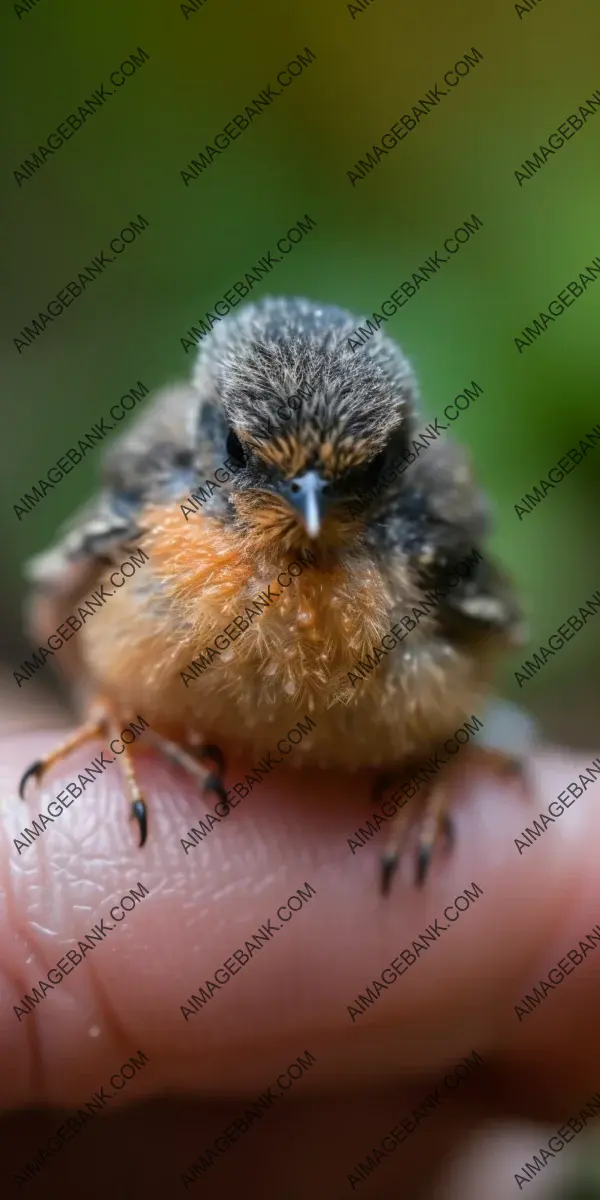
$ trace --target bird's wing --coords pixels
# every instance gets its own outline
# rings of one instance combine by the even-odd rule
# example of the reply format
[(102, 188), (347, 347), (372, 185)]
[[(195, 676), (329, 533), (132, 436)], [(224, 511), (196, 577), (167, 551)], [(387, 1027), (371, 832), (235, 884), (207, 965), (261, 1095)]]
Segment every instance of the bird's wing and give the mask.
[[(485, 550), (485, 542), (493, 524), (491, 506), (475, 480), (468, 451), (448, 438), (439, 439), (401, 475), (391, 494), (380, 499), (380, 510), (390, 531), (390, 551), (393, 555), (394, 539), (412, 547), (414, 568), (424, 589), (439, 589), (446, 594), (439, 607), (438, 619), (441, 630), (461, 640), (471, 641), (493, 634), (509, 645), (520, 646), (527, 635), (512, 579)], [(420, 565), (420, 555), (426, 546), (434, 546), (431, 564)]]
[[(34, 586), (26, 607), (26, 623), (31, 636), (41, 644), (71, 614), (79, 599), (93, 588), (102, 569), (109, 563), (119, 564), (127, 550), (135, 547), (144, 530), (144, 509), (149, 502), (160, 500), (175, 502), (197, 476), (193, 466), (198, 440), (198, 393), (189, 387), (168, 387), (158, 393), (150, 405), (110, 447), (102, 464), (101, 489), (63, 526), (55, 543), (29, 561), (24, 568), (25, 576)], [(70, 639), (59, 660), (67, 675), (77, 674), (77, 639)]]

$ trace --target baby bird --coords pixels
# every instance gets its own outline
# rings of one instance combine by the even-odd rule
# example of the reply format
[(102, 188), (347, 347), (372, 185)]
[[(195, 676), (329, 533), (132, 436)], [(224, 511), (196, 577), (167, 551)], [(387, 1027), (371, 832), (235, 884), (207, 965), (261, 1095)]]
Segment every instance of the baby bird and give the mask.
[[(117, 730), (142, 711), (156, 746), (225, 800), (220, 747), (256, 760), (302, 715), (309, 713), (315, 725), (294, 751), (295, 764), (352, 770), (377, 767), (381, 783), (407, 776), (484, 701), (498, 654), (521, 641), (520, 615), (508, 577), (480, 551), (490, 518), (463, 452), (440, 434), (417, 456), (410, 449), (421, 427), (417, 383), (405, 355), (390, 337), (378, 331), (359, 348), (351, 338), (360, 319), (343, 310), (302, 299), (267, 298), (224, 318), (201, 343), (190, 385), (166, 388), (108, 449), (100, 493), (80, 512), (55, 547), (33, 559), (28, 571), (37, 588), (30, 607), (31, 629), (43, 641), (92, 587), (102, 586), (128, 550), (144, 548), (145, 565), (100, 608), (61, 652), (60, 660), (87, 719), (81, 729), (53, 754), (31, 766), (23, 778), (38, 777), (84, 739)], [(444, 771), (434, 785), (420, 789), (409, 818), (420, 828), (417, 879), (422, 883), (439, 834), (450, 835)], [(133, 766), (134, 745), (122, 753), (132, 810), (145, 844), (148, 814)], [(382, 884), (387, 891), (409, 817), (403, 810), (383, 857)], [(518, 762), (496, 751), (483, 751), (493, 769), (519, 771)], [(200, 762), (205, 755), (217, 764), (210, 774)]]

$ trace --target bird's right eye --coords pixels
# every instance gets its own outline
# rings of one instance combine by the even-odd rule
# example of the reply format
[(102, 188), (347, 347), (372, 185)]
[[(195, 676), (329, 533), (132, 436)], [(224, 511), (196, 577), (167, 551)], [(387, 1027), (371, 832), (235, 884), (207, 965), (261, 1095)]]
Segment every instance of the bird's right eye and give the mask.
[(228, 456), (241, 466), (245, 465), (246, 461), (246, 457), (244, 448), (237, 435), (232, 429), (228, 434), (226, 446)]
[(384, 450), (379, 453), (366, 465), (355, 469), (350, 475), (352, 482), (363, 489), (367, 489), (375, 484), (385, 466), (387, 459), (387, 450)]

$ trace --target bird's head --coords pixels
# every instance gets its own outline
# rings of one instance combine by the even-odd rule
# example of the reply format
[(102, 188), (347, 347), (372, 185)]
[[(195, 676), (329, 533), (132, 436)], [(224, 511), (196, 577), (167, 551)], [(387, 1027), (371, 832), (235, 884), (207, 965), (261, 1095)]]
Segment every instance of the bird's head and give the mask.
[(376, 331), (364, 344), (350, 344), (361, 320), (341, 309), (298, 299), (266, 299), (225, 319), (204, 342), (196, 365), (194, 382), (202, 394), (210, 396), (215, 457), (224, 452), (236, 469), (229, 494), (239, 521), (261, 537), (262, 544), (278, 541), (288, 550), (309, 539), (331, 548), (355, 537), (363, 522), (354, 514), (363, 497), (373, 488), (388, 459), (399, 457), (415, 424), (416, 383), (407, 359), (391, 339)]

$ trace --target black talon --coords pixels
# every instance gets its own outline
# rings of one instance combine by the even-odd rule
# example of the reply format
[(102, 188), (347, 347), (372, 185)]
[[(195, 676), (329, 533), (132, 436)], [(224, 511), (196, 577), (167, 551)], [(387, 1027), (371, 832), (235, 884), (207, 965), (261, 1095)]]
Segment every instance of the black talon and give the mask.
[(455, 840), (455, 827), (451, 817), (447, 814), (444, 814), (441, 821), (443, 835), (447, 851), (450, 852), (454, 846)]
[(26, 770), (21, 779), (19, 786), (19, 794), (21, 799), (25, 800), (24, 790), (27, 782), (31, 776), (35, 776), (36, 780), (39, 779), (43, 771), (44, 765), (43, 760), (37, 760)]
[(376, 777), (372, 787), (372, 795), (375, 803), (379, 803), (382, 799), (387, 788), (394, 780), (395, 776), (390, 773), (381, 773)]
[(431, 859), (432, 848), (420, 846), (417, 858), (416, 883), (418, 887), (422, 886), (426, 877)]
[(384, 896), (388, 895), (390, 891), (392, 878), (398, 866), (398, 854), (395, 852), (383, 852), (381, 859), (381, 891)]
[(130, 819), (134, 819), (138, 821), (140, 832), (140, 837), (139, 848), (143, 847), (147, 838), (147, 808), (145, 802), (141, 800), (132, 801)]
[(204, 745), (200, 747), (199, 752), (202, 757), (206, 757), (214, 761), (217, 768), (218, 774), (223, 775), (225, 772), (225, 759), (219, 747), (215, 745)]
[(218, 795), (220, 800), (227, 806), (227, 810), (229, 811), (229, 803), (226, 791), (219, 775), (215, 774), (211, 774), (207, 776), (204, 786), (204, 792), (214, 792)]

